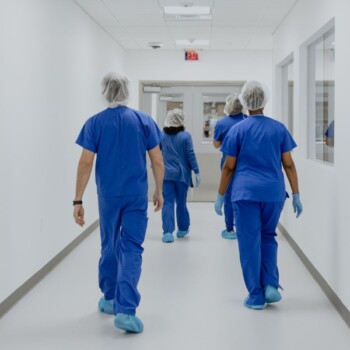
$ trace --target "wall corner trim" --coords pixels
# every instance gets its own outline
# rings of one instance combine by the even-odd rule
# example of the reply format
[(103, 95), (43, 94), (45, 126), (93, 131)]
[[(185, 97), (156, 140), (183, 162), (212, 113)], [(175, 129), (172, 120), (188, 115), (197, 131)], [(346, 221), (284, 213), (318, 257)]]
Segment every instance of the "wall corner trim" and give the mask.
[(350, 312), (327, 282), (307, 257), (301, 249), (281, 223), (279, 223), (278, 228), (281, 233), (290, 245), (305, 266), (311, 275), (318, 284), (327, 297), (349, 328), (350, 328)]
[(18, 288), (2, 302), (0, 304), (0, 319), (22, 298), (37, 284), (48, 274), (65, 258), (86, 238), (99, 226), (99, 220), (97, 220), (87, 228), (78, 236), (38, 271)]

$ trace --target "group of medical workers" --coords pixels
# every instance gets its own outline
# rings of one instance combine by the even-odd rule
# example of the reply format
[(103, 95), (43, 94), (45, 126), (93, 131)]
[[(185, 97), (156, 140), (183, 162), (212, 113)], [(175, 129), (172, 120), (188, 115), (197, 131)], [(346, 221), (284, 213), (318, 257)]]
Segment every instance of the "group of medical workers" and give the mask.
[[(176, 233), (177, 238), (182, 239), (189, 234), (190, 217), (186, 204), (188, 188), (192, 185), (192, 170), (195, 175), (195, 185), (199, 186), (201, 180), (191, 136), (184, 128), (185, 115), (181, 109), (168, 111), (162, 132), (152, 118), (144, 113), (127, 107), (129, 95), (128, 78), (116, 73), (109, 73), (102, 80), (102, 95), (107, 105), (106, 109), (88, 119), (75, 142), (83, 148), (78, 165), (73, 215), (76, 223), (81, 226), (85, 224), (82, 198), (91, 173), (96, 155), (95, 175), (97, 188), (100, 223), (101, 251), (99, 262), (99, 286), (103, 295), (97, 305), (101, 312), (114, 315), (114, 327), (137, 334), (143, 331), (143, 324), (135, 314), (141, 298), (137, 287), (141, 272), (143, 246), (147, 225), (148, 190), (146, 160), (148, 152), (155, 182), (153, 201), (156, 211), (162, 210), (163, 243), (174, 243), (175, 217), (178, 229)], [(268, 91), (260, 82), (251, 81), (244, 85), (240, 95), (227, 97), (225, 110), (226, 116), (216, 124), (213, 144), (217, 148), (222, 147), (221, 178), (214, 207), (217, 214), (221, 215), (224, 207), (226, 229), (221, 233), (223, 238), (238, 240), (240, 259), (244, 280), (249, 293), (243, 304), (249, 309), (262, 310), (266, 304), (277, 302), (281, 299), (277, 261), (276, 227), (287, 196), (285, 188), (282, 166), (286, 174), (292, 190), (294, 212), (299, 216), (303, 210), (300, 200), (297, 174), (291, 153), (296, 144), (286, 127), (281, 123), (264, 115), (264, 108), (268, 100)]]

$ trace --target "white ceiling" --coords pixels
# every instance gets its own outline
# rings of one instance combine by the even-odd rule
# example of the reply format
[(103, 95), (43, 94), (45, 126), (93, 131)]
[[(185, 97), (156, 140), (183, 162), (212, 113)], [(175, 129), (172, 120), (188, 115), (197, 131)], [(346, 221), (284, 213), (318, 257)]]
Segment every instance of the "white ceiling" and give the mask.
[[(298, 0), (181, 0), (74, 0), (86, 13), (118, 42), (125, 50), (144, 49), (151, 50), (148, 42), (161, 42), (163, 45), (162, 49), (184, 49), (176, 45), (176, 40), (190, 39), (209, 40), (211, 44), (203, 49), (220, 50), (239, 50), (272, 49), (272, 35), (293, 7)], [(204, 21), (177, 21), (164, 19), (163, 6), (183, 6), (185, 2), (190, 3), (194, 6), (211, 6), (212, 19)]]

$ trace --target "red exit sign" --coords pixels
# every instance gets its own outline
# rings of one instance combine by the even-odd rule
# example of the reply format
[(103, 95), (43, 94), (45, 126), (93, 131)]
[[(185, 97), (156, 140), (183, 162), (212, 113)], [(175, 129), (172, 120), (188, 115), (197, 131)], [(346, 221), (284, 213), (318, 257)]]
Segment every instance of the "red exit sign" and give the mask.
[(197, 51), (193, 50), (186, 50), (185, 53), (185, 60), (192, 61), (198, 61), (199, 59), (199, 55)]

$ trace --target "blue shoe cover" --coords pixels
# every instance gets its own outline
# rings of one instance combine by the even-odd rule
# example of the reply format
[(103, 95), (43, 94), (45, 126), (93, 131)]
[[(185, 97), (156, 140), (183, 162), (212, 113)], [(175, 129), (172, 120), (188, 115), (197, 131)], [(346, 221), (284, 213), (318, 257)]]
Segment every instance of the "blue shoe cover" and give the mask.
[(224, 230), (221, 234), (222, 238), (227, 239), (237, 239), (237, 235), (234, 231), (230, 231)]
[(177, 236), (178, 238), (182, 238), (186, 236), (189, 232), (189, 230), (185, 231), (182, 231), (178, 230), (177, 232)]
[(273, 303), (280, 301), (282, 298), (282, 297), (278, 289), (270, 285), (266, 285), (265, 288), (265, 299), (266, 303), (270, 304)]
[(136, 333), (140, 333), (143, 332), (144, 327), (140, 319), (133, 315), (123, 314), (124, 313), (119, 313), (115, 316), (114, 321), (114, 323), (115, 327), (124, 330), (128, 332)]
[(99, 311), (105, 313), (110, 314), (114, 314), (114, 300), (106, 300), (105, 297), (101, 297), (99, 301), (98, 306)]
[(172, 234), (173, 233), (165, 233), (164, 235), (163, 233), (162, 241), (165, 243), (170, 243), (174, 242), (174, 238)]
[(265, 306), (265, 304), (261, 305), (259, 305), (247, 304), (247, 302), (249, 298), (248, 296), (244, 301), (244, 306), (251, 309), (256, 310), (263, 310)]

